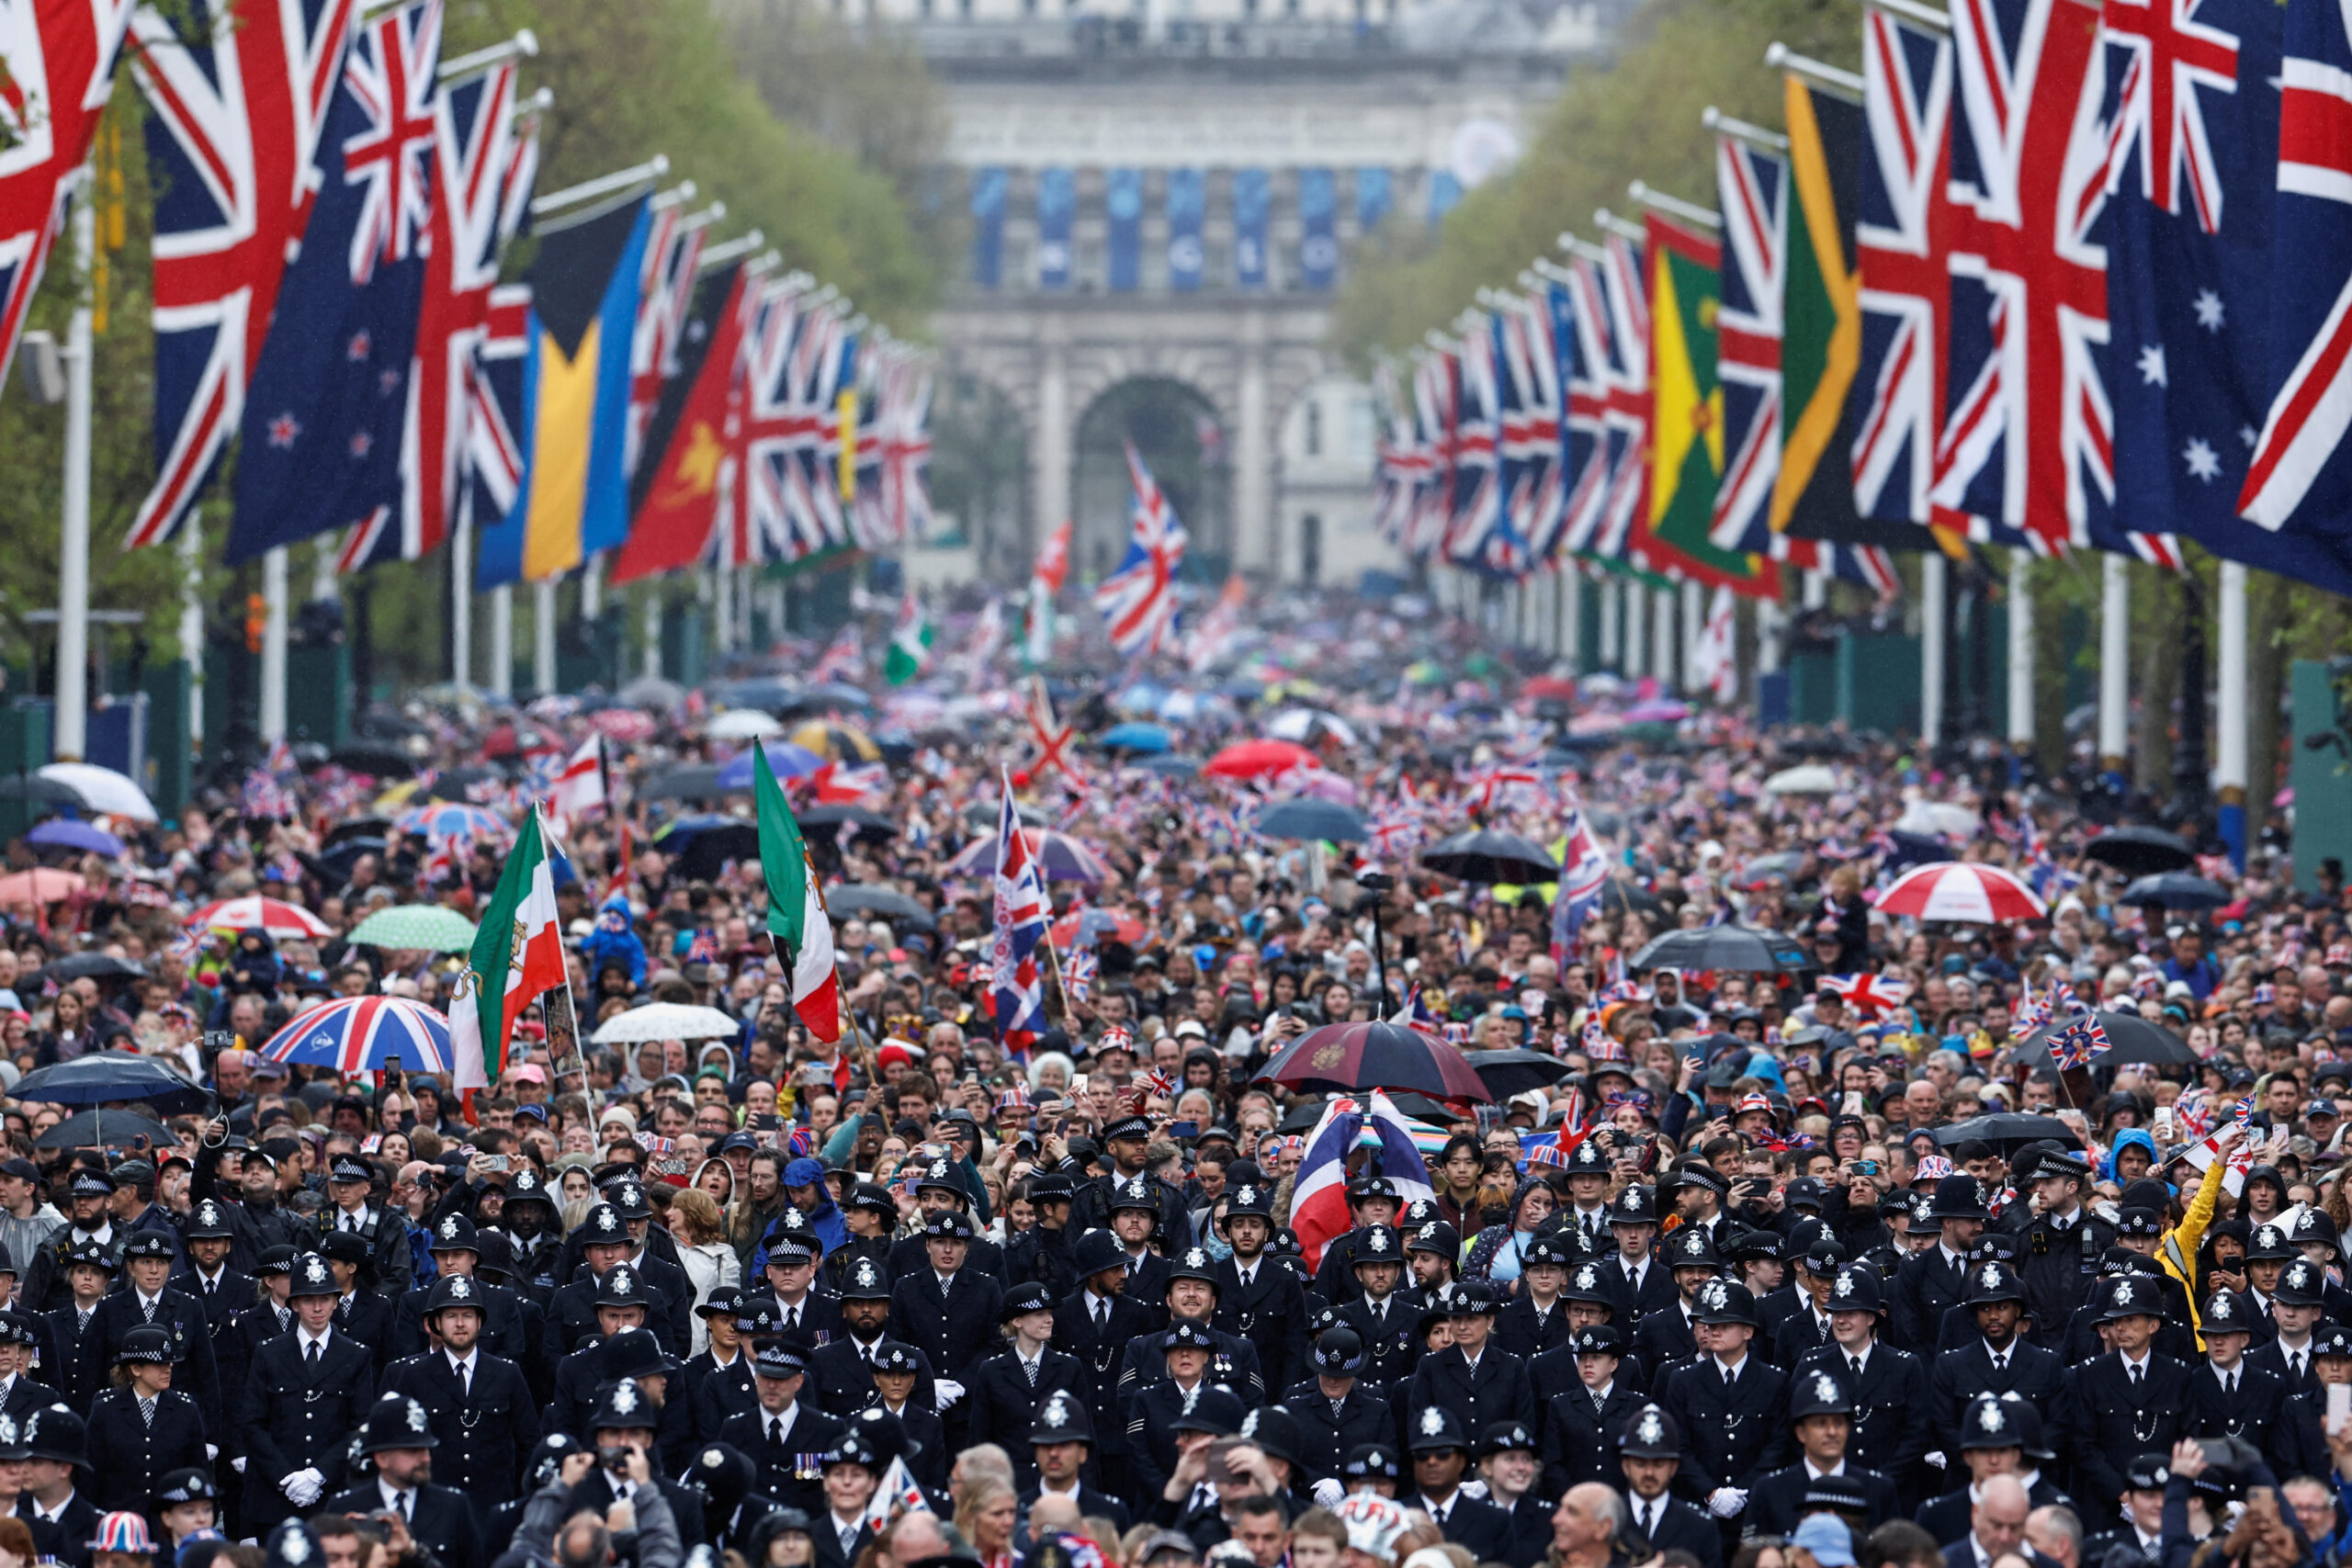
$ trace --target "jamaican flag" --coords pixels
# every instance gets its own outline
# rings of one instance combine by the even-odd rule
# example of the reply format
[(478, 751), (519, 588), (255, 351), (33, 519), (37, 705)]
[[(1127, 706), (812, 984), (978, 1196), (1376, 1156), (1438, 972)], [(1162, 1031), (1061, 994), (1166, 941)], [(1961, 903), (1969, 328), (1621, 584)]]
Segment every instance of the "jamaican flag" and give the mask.
[(1783, 453), (1769, 519), (1772, 531), (1801, 538), (1909, 550), (1933, 547), (1933, 537), (1925, 526), (1863, 518), (1855, 502), (1849, 460), (1857, 410), (1852, 393), (1861, 352), (1860, 280), (1856, 265), (1856, 230), (1864, 128), (1864, 109), (1792, 75), (1783, 82), (1792, 197), (1788, 207), (1782, 341)]
[(1762, 558), (1716, 547), (1709, 537), (1724, 463), (1724, 397), (1717, 375), (1717, 323), (1721, 276), (1720, 244), (1652, 214), (1647, 217), (1651, 319), (1651, 476), (1648, 565), (1743, 592), (1776, 592), (1778, 576)]

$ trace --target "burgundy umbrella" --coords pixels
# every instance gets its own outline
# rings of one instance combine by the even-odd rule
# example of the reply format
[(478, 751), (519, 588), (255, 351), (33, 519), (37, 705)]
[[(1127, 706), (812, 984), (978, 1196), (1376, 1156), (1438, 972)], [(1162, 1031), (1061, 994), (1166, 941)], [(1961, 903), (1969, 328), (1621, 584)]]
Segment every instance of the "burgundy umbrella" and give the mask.
[(1439, 1100), (1490, 1101), (1494, 1097), (1463, 1053), (1436, 1034), (1398, 1022), (1379, 1021), (1324, 1026), (1307, 1032), (1277, 1055), (1258, 1077), (1258, 1081), (1277, 1083), (1295, 1089), (1325, 1092), (1377, 1089), (1419, 1092)]

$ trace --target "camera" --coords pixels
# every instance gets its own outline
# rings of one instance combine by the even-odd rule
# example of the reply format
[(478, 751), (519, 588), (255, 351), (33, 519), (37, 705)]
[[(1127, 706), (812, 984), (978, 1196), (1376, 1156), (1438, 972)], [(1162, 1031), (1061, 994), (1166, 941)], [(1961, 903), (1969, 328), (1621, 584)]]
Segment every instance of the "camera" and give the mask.
[(626, 1475), (629, 1469), (631, 1460), (637, 1450), (627, 1445), (599, 1447), (597, 1452), (599, 1465), (613, 1475)]

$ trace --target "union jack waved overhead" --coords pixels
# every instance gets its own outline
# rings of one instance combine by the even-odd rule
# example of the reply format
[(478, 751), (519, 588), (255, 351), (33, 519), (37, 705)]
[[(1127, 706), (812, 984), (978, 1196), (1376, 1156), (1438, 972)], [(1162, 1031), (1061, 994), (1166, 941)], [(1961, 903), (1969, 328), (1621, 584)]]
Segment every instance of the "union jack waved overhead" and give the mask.
[(114, 69), (132, 14), (130, 0), (0, 0), (0, 367), (11, 366), (27, 311), (63, 220), (65, 180), (83, 164), (110, 92)]
[[(1724, 461), (1709, 533), (1710, 541), (1720, 549), (1763, 553), (1775, 543), (1770, 521), (1782, 445), (1781, 351), (1789, 169), (1786, 158), (1728, 135), (1717, 136), (1717, 194), (1722, 219), (1722, 289), (1716, 319), (1719, 381), (1722, 388)], [(1814, 565), (1792, 549), (1784, 557), (1799, 566)], [(1811, 541), (1787, 540), (1811, 558)]]
[(1175, 582), (1189, 544), (1189, 536), (1170, 503), (1130, 441), (1125, 447), (1134, 491), (1128, 547), (1117, 568), (1095, 591), (1094, 601), (1115, 649), (1132, 659), (1172, 648), (1178, 619)]
[(1922, 525), (1929, 519), (1935, 446), (1943, 423), (1947, 355), (1945, 321), (1950, 307), (1948, 177), (1953, 51), (1948, 35), (1864, 7), (1865, 130), (1857, 236), (1863, 333), (1855, 387), (1862, 402), (1850, 457), (1858, 509), (1864, 517)]
[(157, 187), (153, 240), (157, 480), (137, 513), (126, 543), (151, 546), (175, 534), (242, 419), (249, 379), (260, 355), (289, 255), (306, 230), (316, 192), (310, 182), (319, 138), (335, 91), (358, 0), (256, 0), (235, 6), (193, 0), (169, 18), (151, 6), (134, 17), (134, 72), (149, 105), (148, 152)]
[(2067, 0), (1953, 0), (1952, 45), (1959, 112), (1951, 118), (1951, 276), (1948, 401), (1931, 502), (1936, 520), (1980, 539), (2025, 544), (2045, 555), (2089, 545), (2113, 502), (2112, 417), (2100, 367), (2108, 339), (2105, 252), (2097, 230), (2106, 205), (2109, 130), (2100, 115), (2106, 83), (2097, 28), (2083, 25)]

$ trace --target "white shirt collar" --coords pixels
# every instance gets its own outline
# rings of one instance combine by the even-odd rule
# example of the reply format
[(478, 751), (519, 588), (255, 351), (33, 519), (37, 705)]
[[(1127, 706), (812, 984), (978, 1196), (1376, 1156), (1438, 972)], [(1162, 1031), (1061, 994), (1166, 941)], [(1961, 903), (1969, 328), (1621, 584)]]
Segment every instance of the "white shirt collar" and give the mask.
[(479, 1344), (460, 1358), (444, 1347), (444, 1352), (453, 1370), (470, 1373), (475, 1369), (479, 1353)]
[(395, 1487), (379, 1474), (377, 1478), (379, 1492), (389, 1510), (399, 1511), (401, 1498), (405, 1495), (413, 1495), (414, 1488), (404, 1493), (402, 1489)]
[(306, 1325), (300, 1323), (298, 1315), (295, 1331), (300, 1340), (300, 1348), (305, 1356), (312, 1345), (323, 1348), (328, 1344), (334, 1333), (333, 1325), (329, 1325), (313, 1337)]
[(2127, 1352), (2118, 1351), (2128, 1374), (2133, 1369), (2145, 1370), (2150, 1366), (2154, 1354), (2152, 1346), (2135, 1359)]
[(1846, 1462), (1842, 1458), (1834, 1468), (1825, 1470), (1817, 1467), (1807, 1455), (1803, 1461), (1808, 1478), (1818, 1479), (1825, 1476), (1843, 1476), (1846, 1472)]

